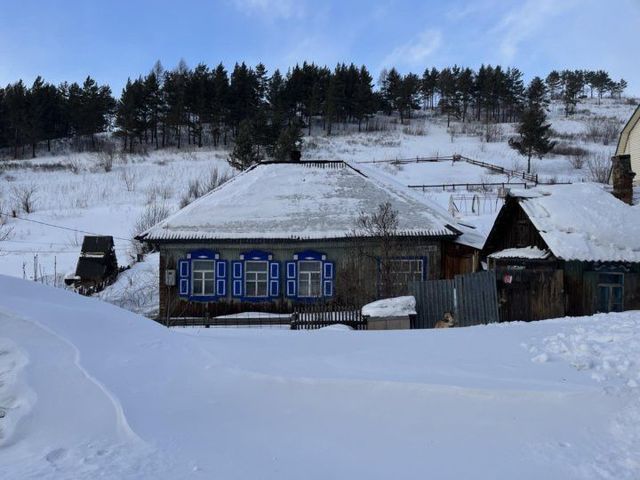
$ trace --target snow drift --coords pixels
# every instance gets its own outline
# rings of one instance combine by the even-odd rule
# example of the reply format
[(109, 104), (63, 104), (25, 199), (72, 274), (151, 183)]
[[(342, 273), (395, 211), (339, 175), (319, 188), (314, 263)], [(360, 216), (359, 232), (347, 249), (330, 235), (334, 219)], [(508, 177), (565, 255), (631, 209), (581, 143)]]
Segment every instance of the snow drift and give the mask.
[(147, 319), (93, 299), (7, 277), (0, 277), (0, 409), (0, 478), (76, 479), (289, 478), (457, 478), (518, 479), (638, 478), (640, 407), (639, 396), (640, 313), (634, 312), (577, 319), (430, 331), (361, 332), (340, 330), (300, 331), (235, 329), (168, 330)]

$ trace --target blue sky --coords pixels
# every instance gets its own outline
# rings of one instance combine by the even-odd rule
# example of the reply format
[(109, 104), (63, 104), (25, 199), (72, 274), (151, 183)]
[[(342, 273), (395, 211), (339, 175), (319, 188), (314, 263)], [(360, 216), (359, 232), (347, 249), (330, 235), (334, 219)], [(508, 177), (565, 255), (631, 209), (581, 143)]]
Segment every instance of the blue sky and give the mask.
[(109, 82), (117, 95), (128, 77), (146, 73), (158, 58), (166, 68), (174, 67), (182, 57), (190, 67), (202, 62), (213, 65), (221, 61), (231, 68), (236, 60), (254, 65), (261, 61), (270, 69), (283, 68), (306, 59), (331, 66), (341, 61), (367, 64), (375, 76), (384, 66), (396, 66), (402, 71), (422, 72), (426, 66), (467, 65), (476, 68), (483, 63), (517, 66), (528, 76), (544, 75), (554, 68), (605, 68), (617, 79), (623, 76), (629, 83), (629, 92), (640, 96), (640, 56), (637, 45), (640, 26), (640, 0), (386, 0), (380, 1), (350, 0), (172, 0), (109, 0), (100, 2), (89, 0), (2, 0), (0, 20), (0, 85), (22, 78), (30, 83), (39, 73), (55, 84), (63, 80), (80, 81), (89, 73), (100, 82)]

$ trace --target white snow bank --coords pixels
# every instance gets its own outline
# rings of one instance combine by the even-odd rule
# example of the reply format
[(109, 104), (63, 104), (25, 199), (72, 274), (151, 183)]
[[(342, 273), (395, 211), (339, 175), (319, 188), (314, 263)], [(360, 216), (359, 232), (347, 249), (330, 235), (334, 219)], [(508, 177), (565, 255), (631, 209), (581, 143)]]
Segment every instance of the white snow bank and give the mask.
[[(629, 359), (628, 375), (634, 375), (640, 351), (637, 339), (638, 312), (598, 317), (432, 331), (353, 332), (327, 331), (317, 334), (286, 330), (202, 329), (187, 335), (94, 299), (0, 275), (0, 334), (30, 362), (16, 372), (17, 380), (34, 393), (35, 401), (0, 449), (0, 478), (77, 479), (238, 479), (415, 478), (418, 471), (442, 479), (559, 479), (638, 478), (635, 460), (640, 445), (633, 435), (636, 417), (623, 416), (626, 407), (638, 403), (638, 391), (617, 375)], [(580, 352), (582, 343), (592, 347), (593, 366), (617, 365), (597, 382), (546, 346), (545, 339), (574, 331), (582, 339), (567, 343), (569, 352)], [(17, 402), (27, 401), (25, 390), (10, 387)], [(547, 361), (536, 363), (531, 358), (547, 352)]]
[(135, 263), (131, 268), (120, 273), (114, 283), (95, 295), (102, 300), (113, 304), (130, 311), (152, 318), (158, 316), (159, 306), (159, 253), (153, 253), (145, 256), (144, 261)]
[(403, 296), (399, 297), (384, 299), (373, 302), (366, 305), (362, 308), (362, 314), (371, 317), (388, 317), (414, 315), (416, 314), (416, 302), (414, 296)]

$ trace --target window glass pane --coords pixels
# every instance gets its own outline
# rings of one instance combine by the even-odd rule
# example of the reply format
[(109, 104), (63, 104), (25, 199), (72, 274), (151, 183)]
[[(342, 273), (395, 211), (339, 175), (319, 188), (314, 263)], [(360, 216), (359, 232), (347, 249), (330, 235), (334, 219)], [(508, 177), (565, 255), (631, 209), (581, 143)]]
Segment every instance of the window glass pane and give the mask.
[(620, 286), (623, 282), (623, 274), (611, 273), (601, 273), (603, 274), (599, 274), (599, 278), (598, 279), (600, 284), (620, 284)]
[(266, 261), (248, 261), (246, 262), (245, 263), (245, 268), (247, 272), (263, 272), (266, 274), (268, 267), (268, 265)]
[(214, 261), (210, 260), (194, 260), (192, 263), (192, 267), (193, 271), (199, 271), (208, 270), (213, 271), (214, 265)]
[(215, 261), (211, 260), (194, 260), (192, 263), (192, 295), (214, 295), (214, 282), (215, 272), (214, 274)]
[(268, 262), (264, 261), (247, 261), (245, 264), (245, 295), (248, 297), (264, 297), (268, 296)]
[(298, 264), (299, 273), (298, 274), (298, 295), (302, 297), (320, 297), (322, 293), (321, 288), (321, 282), (322, 274), (321, 276), (322, 262), (318, 261), (300, 261)]

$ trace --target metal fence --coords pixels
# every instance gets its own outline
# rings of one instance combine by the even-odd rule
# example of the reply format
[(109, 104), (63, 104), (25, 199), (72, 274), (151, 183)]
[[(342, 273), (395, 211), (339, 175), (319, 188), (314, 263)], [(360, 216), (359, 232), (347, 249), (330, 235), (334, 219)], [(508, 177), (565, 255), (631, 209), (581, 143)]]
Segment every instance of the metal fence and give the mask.
[(458, 326), (468, 326), (499, 322), (496, 282), (494, 273), (489, 271), (455, 276), (454, 280), (439, 280), (416, 282), (410, 283), (410, 292), (416, 299), (417, 316), (411, 327), (416, 328), (433, 328), (438, 321), (443, 319), (445, 312), (453, 313)]

